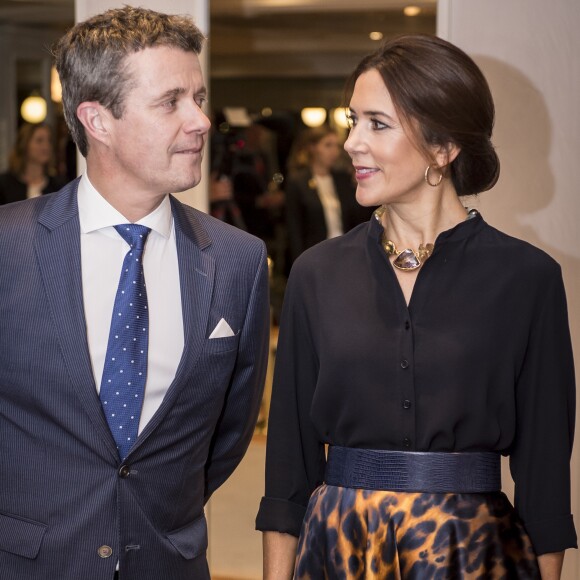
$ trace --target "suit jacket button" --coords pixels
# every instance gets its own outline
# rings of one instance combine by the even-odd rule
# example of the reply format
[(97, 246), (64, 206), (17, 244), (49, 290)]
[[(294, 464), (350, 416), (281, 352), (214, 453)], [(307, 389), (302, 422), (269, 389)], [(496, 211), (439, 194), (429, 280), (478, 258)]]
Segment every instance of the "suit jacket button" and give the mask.
[(118, 475), (122, 478), (127, 478), (130, 474), (131, 471), (130, 466), (124, 464), (120, 467), (118, 471)]
[(113, 552), (111, 547), (107, 546), (108, 545), (104, 545), (98, 548), (98, 555), (102, 558), (107, 558), (111, 556)]

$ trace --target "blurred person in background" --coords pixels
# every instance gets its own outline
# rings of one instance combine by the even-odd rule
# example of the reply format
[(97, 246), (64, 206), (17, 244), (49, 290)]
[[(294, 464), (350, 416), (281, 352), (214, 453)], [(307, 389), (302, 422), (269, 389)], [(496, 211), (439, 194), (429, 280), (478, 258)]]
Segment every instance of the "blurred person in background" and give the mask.
[(54, 157), (53, 153), (52, 132), (49, 126), (45, 123), (35, 124), (26, 123), (21, 126), (18, 132), (17, 140), (9, 158), (9, 167), (8, 171), (0, 175), (0, 205), (35, 197), (56, 191), (64, 185), (64, 181), (57, 177), (53, 167)]
[(363, 207), (357, 203), (355, 195), (356, 186), (352, 173), (336, 168), (341, 154), (341, 143), (337, 132), (327, 126), (308, 129), (298, 140), (295, 153), (291, 157), (286, 185), (286, 221), (291, 261), (293, 262), (302, 252), (321, 241), (338, 236), (350, 230), (357, 225), (368, 220), (372, 213), (372, 209)]

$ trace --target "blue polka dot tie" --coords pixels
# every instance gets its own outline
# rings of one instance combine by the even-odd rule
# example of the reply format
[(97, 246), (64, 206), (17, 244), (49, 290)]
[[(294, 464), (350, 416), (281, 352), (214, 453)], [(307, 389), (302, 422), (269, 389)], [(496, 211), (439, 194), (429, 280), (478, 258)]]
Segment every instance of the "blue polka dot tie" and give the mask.
[(142, 262), (143, 251), (150, 228), (135, 224), (122, 224), (114, 227), (131, 247), (125, 256), (115, 300), (100, 391), (100, 398), (106, 418), (118, 448), (120, 459), (124, 459), (137, 438), (140, 415), (143, 401), (147, 371), (148, 337), (148, 320), (147, 297)]

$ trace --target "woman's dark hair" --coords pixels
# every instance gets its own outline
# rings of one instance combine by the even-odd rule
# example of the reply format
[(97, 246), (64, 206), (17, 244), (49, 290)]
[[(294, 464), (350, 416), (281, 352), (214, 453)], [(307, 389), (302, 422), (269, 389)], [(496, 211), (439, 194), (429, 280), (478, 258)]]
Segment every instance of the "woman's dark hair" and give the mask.
[(387, 41), (375, 52), (364, 58), (352, 74), (347, 83), (347, 104), (352, 95), (355, 83), (360, 75), (370, 70), (376, 70), (381, 75), (398, 115), (422, 152), (431, 157), (427, 146), (455, 144), (460, 148), (460, 152), (450, 166), (451, 177), (458, 196), (469, 195), (485, 191), (494, 186), (499, 177), (500, 163), (491, 141), (495, 113), (494, 104), (488, 84), (480, 69), (468, 55), (452, 44), (435, 36), (425, 35), (403, 35)]

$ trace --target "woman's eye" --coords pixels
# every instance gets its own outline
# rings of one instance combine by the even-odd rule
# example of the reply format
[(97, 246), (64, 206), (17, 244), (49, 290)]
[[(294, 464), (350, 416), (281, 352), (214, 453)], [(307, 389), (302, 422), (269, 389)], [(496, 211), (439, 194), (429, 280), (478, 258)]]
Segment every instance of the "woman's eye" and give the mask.
[(375, 131), (379, 131), (388, 128), (388, 125), (375, 119), (370, 118), (370, 123), (371, 129)]

